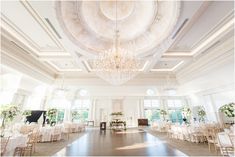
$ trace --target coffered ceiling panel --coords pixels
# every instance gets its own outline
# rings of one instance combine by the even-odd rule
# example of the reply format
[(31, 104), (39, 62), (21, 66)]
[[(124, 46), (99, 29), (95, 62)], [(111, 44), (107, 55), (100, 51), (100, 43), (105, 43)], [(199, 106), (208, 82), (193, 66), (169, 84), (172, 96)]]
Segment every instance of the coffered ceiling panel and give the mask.
[(40, 22), (40, 16), (35, 12), (33, 12), (33, 10), (29, 11), (29, 10), (22, 2), (18, 1), (3, 1), (2, 4), (2, 20), (12, 29), (6, 28), (9, 30), (14, 30), (31, 45), (35, 48), (41, 53), (46, 52), (62, 52), (64, 51), (60, 44), (56, 41), (54, 37), (49, 34), (48, 33), (46, 29), (47, 28), (43, 28)]
[(81, 71), (81, 68), (80, 70), (79, 66), (75, 61), (71, 60), (67, 60), (63, 61), (62, 60), (58, 61), (49, 61), (47, 62), (59, 71)]
[[(2, 8), (1, 13), (1, 37), (3, 41), (1, 50), (8, 57), (14, 58), (33, 70), (35, 69), (31, 64), (33, 63), (42, 70), (46, 70), (46, 74), (51, 73), (51, 77), (56, 77), (62, 73), (67, 77), (92, 78), (96, 77), (91, 60), (113, 46), (113, 42), (115, 23), (115, 18), (114, 14), (115, 6), (113, 1), (42, 1), (17, 0), (13, 1), (1, 1)], [(119, 1), (118, 12), (118, 25), (120, 37), (120, 46), (132, 52), (142, 60), (140, 64), (140, 74), (136, 77), (157, 77), (161, 74), (175, 74), (190, 64), (195, 60), (208, 53), (214, 53), (211, 50), (222, 44), (227, 40), (234, 37), (231, 20), (234, 14), (233, 9), (234, 5), (232, 1), (156, 1)], [(14, 65), (20, 67), (14, 62), (10, 62)], [(193, 51), (198, 48), (199, 47), (198, 51)]]
[(171, 69), (175, 67), (175, 66), (181, 62), (180, 60), (172, 60), (170, 61), (159, 61), (154, 67), (154, 69)]

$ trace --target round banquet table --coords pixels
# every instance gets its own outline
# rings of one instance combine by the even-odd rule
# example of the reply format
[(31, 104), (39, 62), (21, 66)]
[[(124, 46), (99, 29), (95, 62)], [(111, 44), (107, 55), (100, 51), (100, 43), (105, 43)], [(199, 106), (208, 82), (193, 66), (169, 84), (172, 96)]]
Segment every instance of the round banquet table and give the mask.
[[(47, 142), (51, 141), (51, 136), (54, 132), (56, 127), (43, 127), (41, 128), (40, 129), (40, 133), (42, 136), (40, 143), (41, 142)], [(60, 135), (58, 139), (59, 141), (61, 138), (61, 133), (62, 129), (63, 128), (59, 127), (61, 131), (60, 130)]]
[(12, 136), (9, 139), (9, 141), (6, 148), (6, 153), (3, 155), (8, 156), (13, 156), (15, 148), (18, 147), (24, 147), (26, 146), (28, 141), (28, 136), (26, 135), (20, 134), (16, 134)]
[(64, 128), (66, 131), (66, 129), (71, 131), (69, 132), (79, 132), (85, 130), (85, 125), (81, 123), (71, 122), (68, 122), (64, 123)]

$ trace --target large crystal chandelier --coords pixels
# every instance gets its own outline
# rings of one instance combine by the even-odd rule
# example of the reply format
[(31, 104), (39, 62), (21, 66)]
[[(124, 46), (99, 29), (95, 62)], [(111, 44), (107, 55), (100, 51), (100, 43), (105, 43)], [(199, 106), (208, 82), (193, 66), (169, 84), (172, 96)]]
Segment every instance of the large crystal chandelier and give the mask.
[(111, 49), (107, 50), (104, 52), (99, 54), (99, 56), (94, 60), (93, 65), (95, 69), (97, 76), (108, 82), (113, 85), (120, 85), (134, 78), (138, 73), (139, 65), (139, 61), (132, 52), (126, 49), (120, 48), (119, 32), (117, 28), (117, 0), (116, 2), (116, 20), (115, 27), (116, 25), (115, 36), (113, 46)]

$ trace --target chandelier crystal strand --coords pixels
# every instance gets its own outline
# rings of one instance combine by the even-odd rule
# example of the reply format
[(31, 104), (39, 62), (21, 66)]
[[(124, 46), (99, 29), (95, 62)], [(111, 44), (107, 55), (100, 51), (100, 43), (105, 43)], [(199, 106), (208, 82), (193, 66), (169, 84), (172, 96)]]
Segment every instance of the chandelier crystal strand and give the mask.
[(119, 32), (117, 26), (117, 0), (116, 3), (116, 14), (115, 29), (116, 27), (115, 34), (114, 43), (112, 48), (108, 50), (107, 49), (104, 53), (100, 53), (96, 60), (94, 60), (93, 64), (96, 70), (95, 69), (97, 76), (98, 76), (111, 84), (116, 85), (120, 85), (134, 78), (138, 73), (139, 65), (139, 61), (131, 51), (124, 49), (120, 47)]

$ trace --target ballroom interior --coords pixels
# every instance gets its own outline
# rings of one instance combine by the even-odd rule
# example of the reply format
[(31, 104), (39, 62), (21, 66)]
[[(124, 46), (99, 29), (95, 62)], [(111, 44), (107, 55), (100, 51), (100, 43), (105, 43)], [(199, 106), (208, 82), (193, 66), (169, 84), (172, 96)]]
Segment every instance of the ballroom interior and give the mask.
[(144, 1), (123, 1), (119, 0), (97, 1), (52, 1), (16, 0), (12, 1), (2, 0), (1, 5), (1, 26), (0, 84), (1, 156), (234, 156), (235, 127), (234, 122), (235, 113), (234, 32), (234, 1), (160, 1), (156, 0)]

